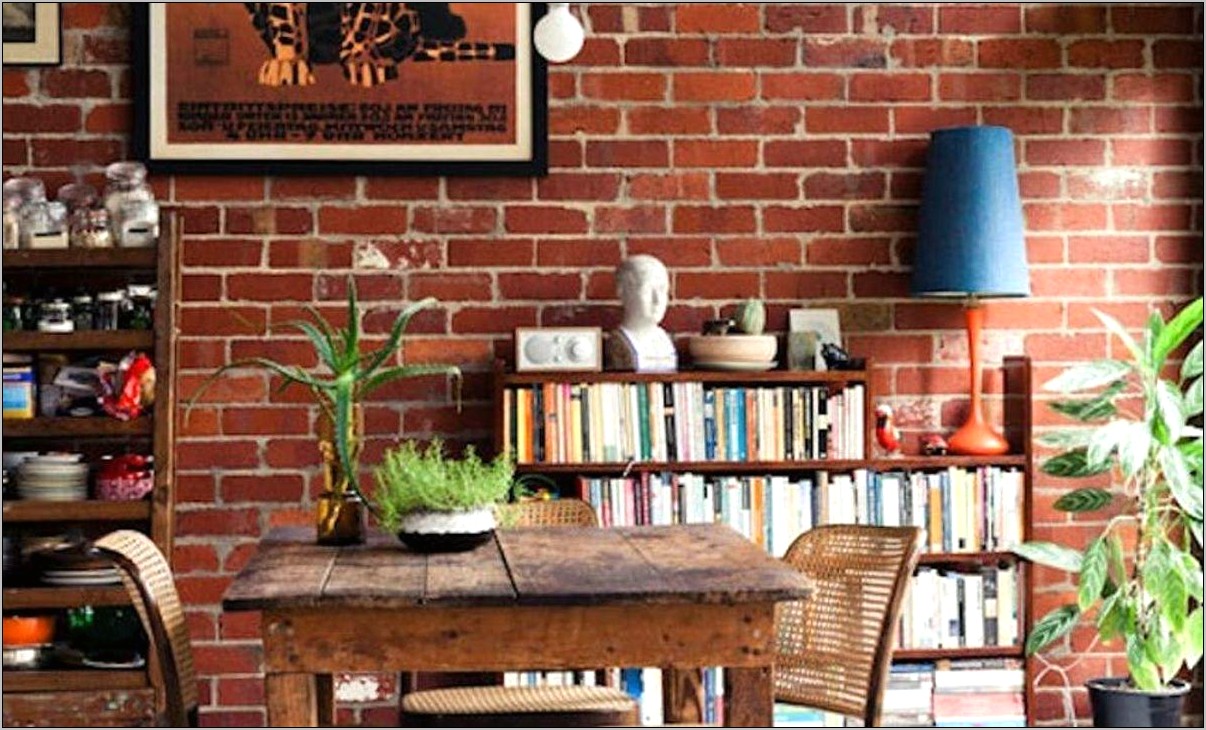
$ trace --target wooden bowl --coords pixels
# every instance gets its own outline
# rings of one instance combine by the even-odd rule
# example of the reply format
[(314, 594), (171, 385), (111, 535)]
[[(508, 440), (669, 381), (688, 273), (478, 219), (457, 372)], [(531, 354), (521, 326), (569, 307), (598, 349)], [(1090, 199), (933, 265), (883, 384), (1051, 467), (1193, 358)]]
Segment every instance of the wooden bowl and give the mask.
[(688, 350), (695, 364), (702, 366), (715, 365), (750, 364), (773, 364), (776, 358), (779, 340), (773, 335), (760, 335), (728, 334), (717, 336), (693, 336), (688, 341)]

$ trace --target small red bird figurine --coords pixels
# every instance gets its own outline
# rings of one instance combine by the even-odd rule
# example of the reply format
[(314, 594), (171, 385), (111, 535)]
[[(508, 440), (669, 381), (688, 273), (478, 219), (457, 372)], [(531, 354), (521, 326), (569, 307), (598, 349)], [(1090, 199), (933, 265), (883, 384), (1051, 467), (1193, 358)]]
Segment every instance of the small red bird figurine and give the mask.
[(890, 455), (895, 455), (899, 453), (901, 438), (900, 430), (894, 425), (892, 408), (887, 405), (880, 405), (875, 409), (876, 419), (875, 435), (878, 443)]

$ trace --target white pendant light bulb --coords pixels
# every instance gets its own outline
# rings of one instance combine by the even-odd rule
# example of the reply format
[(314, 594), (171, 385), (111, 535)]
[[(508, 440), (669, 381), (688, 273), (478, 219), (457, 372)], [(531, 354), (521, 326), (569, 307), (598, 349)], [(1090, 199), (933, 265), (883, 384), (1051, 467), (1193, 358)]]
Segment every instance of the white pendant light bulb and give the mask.
[(569, 9), (569, 3), (548, 3), (548, 13), (537, 23), (534, 32), (534, 43), (538, 52), (549, 61), (556, 63), (566, 62), (576, 56), (583, 46), (585, 34), (581, 24)]

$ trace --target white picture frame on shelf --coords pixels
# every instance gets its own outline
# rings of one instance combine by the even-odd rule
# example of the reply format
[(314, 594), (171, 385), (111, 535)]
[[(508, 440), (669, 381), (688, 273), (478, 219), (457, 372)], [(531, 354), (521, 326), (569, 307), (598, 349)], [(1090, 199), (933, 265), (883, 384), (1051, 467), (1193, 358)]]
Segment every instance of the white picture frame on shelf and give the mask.
[(788, 368), (792, 370), (812, 370), (823, 371), (828, 369), (824, 359), (821, 354), (823, 345), (830, 343), (842, 346), (839, 311), (835, 309), (801, 309), (789, 310), (788, 356)]

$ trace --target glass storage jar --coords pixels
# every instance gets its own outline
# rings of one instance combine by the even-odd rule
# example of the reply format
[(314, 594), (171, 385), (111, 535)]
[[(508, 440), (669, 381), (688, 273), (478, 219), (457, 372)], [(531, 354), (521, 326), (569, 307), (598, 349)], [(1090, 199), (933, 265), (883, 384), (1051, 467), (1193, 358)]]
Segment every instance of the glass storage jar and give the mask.
[(120, 328), (120, 314), (124, 296), (122, 291), (101, 292), (97, 294), (94, 315), (94, 328), (98, 330), (116, 330)]
[(7, 332), (10, 331), (22, 331), (25, 327), (25, 302), (24, 298), (14, 295), (5, 295), (3, 301), (3, 330)]
[(121, 310), (120, 329), (143, 330), (148, 330), (153, 327), (154, 305), (155, 300), (153, 287), (145, 285), (129, 285)]
[(72, 311), (71, 304), (60, 299), (56, 299), (51, 301), (43, 302), (38, 322), (38, 331), (52, 333), (69, 333), (74, 331), (74, 321), (72, 317)]
[(106, 167), (105, 174), (107, 182), (104, 195), (104, 207), (108, 211), (111, 228), (116, 234), (118, 246), (128, 245), (121, 238), (125, 227), (122, 219), (123, 209), (127, 204), (154, 201), (154, 193), (146, 182), (146, 167), (138, 162), (127, 161), (112, 163)]
[(20, 247), (20, 212), (21, 200), (18, 195), (12, 194), (6, 192), (3, 197), (3, 249), (15, 249)]
[(81, 293), (72, 298), (72, 314), (76, 331), (85, 331), (94, 329), (94, 319), (95, 317), (93, 299), (89, 294)]
[(120, 217), (121, 222), (118, 239), (119, 246), (128, 248), (151, 247), (157, 245), (159, 233), (159, 207), (157, 202), (152, 200), (126, 202), (122, 207)]
[(108, 211), (102, 207), (77, 211), (69, 220), (69, 236), (71, 248), (109, 248), (113, 246), (113, 237), (110, 225)]
[(68, 247), (67, 218), (66, 208), (62, 203), (54, 201), (33, 200), (25, 204), (22, 209), (21, 223), (23, 247), (30, 249), (60, 249)]

